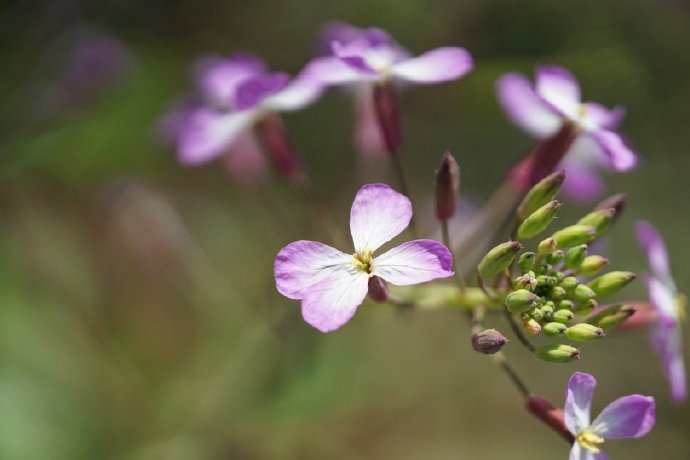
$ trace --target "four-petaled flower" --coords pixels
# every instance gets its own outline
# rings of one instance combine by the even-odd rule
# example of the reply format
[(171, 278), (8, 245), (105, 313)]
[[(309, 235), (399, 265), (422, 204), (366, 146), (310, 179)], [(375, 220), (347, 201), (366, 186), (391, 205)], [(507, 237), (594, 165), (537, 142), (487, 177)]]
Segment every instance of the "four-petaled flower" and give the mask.
[(571, 377), (568, 384), (564, 408), (564, 423), (575, 439), (569, 455), (569, 460), (604, 460), (608, 458), (601, 450), (601, 444), (607, 439), (638, 438), (648, 433), (655, 424), (655, 402), (653, 397), (634, 394), (619, 398), (611, 403), (590, 423), (590, 410), (592, 395), (597, 382), (591, 374), (576, 372)]
[(401, 233), (408, 225), (412, 216), (412, 206), (409, 199), (384, 184), (368, 184), (359, 189), (352, 206), (350, 217), (350, 229), (354, 244), (354, 254), (347, 254), (322, 243), (302, 240), (291, 243), (282, 249), (276, 256), (274, 270), (276, 285), (279, 292), (288, 298), (302, 300), (302, 316), (311, 325), (323, 332), (332, 331), (340, 327), (350, 319), (367, 294), (370, 277), (377, 276), (395, 285), (411, 285), (453, 275), (451, 252), (439, 242), (423, 239), (404, 243), (376, 257), (372, 254), (385, 243)]
[(669, 382), (672, 396), (675, 401), (684, 401), (687, 397), (687, 388), (680, 321), (684, 309), (685, 297), (678, 293), (676, 286), (670, 272), (668, 255), (666, 247), (662, 239), (654, 227), (646, 221), (639, 221), (636, 226), (638, 240), (646, 252), (651, 272), (646, 278), (647, 287), (650, 301), (658, 313), (659, 320), (651, 327), (651, 342), (660, 357), (665, 375)]
[(562, 166), (567, 170), (569, 179), (563, 188), (575, 197), (587, 200), (597, 196), (603, 191), (604, 185), (596, 170), (602, 169), (625, 171), (635, 167), (638, 158), (624, 139), (616, 130), (624, 114), (624, 110), (620, 106), (610, 110), (600, 104), (591, 102), (581, 102), (580, 89), (575, 77), (567, 70), (558, 66), (543, 66), (536, 70), (534, 88), (527, 78), (520, 74), (513, 73), (502, 76), (497, 83), (498, 100), (511, 120), (530, 134), (538, 138), (547, 138), (557, 133), (565, 121), (575, 124), (579, 132), (577, 137), (562, 162)]

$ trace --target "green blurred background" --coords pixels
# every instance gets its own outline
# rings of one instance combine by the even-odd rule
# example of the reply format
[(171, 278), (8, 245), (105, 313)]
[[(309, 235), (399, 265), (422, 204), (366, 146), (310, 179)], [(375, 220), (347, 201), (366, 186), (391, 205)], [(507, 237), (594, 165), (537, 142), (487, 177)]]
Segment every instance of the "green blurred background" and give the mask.
[[(0, 459), (545, 459), (566, 458), (569, 446), (524, 411), (518, 394), (487, 358), (470, 350), (467, 326), (456, 312), (404, 312), (367, 302), (347, 327), (325, 336), (302, 322), (297, 304), (274, 291), (272, 259), (282, 246), (296, 239), (328, 240), (322, 229), (310, 226), (306, 204), (280, 181), (249, 188), (232, 183), (218, 163), (183, 169), (156, 136), (156, 122), (173, 101), (192, 88), (190, 67), (199, 55), (249, 50), (263, 56), (274, 69), (296, 72), (314, 53), (316, 36), (323, 22), (336, 19), (360, 26), (382, 26), (415, 54), (442, 45), (463, 45), (476, 57), (477, 69), (457, 83), (406, 90), (401, 101), (405, 131), (404, 166), (410, 172), (418, 219), (431, 222), (432, 175), (445, 148), (453, 152), (463, 168), (463, 197), (479, 205), (534, 142), (506, 120), (496, 103), (493, 86), (498, 74), (518, 70), (529, 74), (537, 63), (563, 64), (578, 76), (586, 99), (629, 109), (622, 129), (642, 156), (642, 166), (632, 173), (607, 177), (610, 191), (630, 193), (630, 204), (606, 246), (615, 268), (644, 272), (646, 261), (634, 242), (633, 222), (640, 217), (654, 222), (667, 240), (679, 289), (690, 286), (687, 201), (690, 85), (690, 8), (684, 0), (549, 1), (545, 0), (219, 1), (18, 1), (0, 9), (0, 429)], [(574, 370), (593, 373), (599, 380), (593, 412), (619, 396), (636, 392), (656, 396), (658, 423), (651, 435), (635, 441), (606, 442), (605, 448), (612, 458), (690, 458), (690, 416), (687, 405), (673, 405), (645, 331), (612, 334), (603, 341), (583, 347), (583, 358), (574, 365), (548, 365), (533, 360), (515, 342), (505, 350), (533, 389), (561, 405), (566, 381)], [(391, 181), (386, 165), (361, 163), (351, 148), (352, 105), (346, 94), (335, 90), (307, 110), (284, 117), (316, 185), (344, 229), (353, 194), (365, 180)], [(128, 48), (123, 70), (95, 90), (56, 98), (72, 42), (86, 32), (112, 35)], [(560, 222), (573, 222), (588, 207), (567, 201)], [(644, 298), (643, 282), (625, 291), (630, 298)]]

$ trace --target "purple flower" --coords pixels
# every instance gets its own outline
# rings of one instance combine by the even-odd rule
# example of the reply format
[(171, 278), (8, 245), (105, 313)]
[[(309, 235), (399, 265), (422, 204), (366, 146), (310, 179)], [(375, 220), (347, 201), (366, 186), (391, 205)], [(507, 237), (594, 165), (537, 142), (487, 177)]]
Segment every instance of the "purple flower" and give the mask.
[(636, 230), (639, 242), (646, 252), (651, 271), (646, 280), (650, 301), (658, 313), (659, 320), (651, 327), (651, 342), (653, 347), (659, 354), (664, 372), (669, 382), (673, 399), (678, 402), (683, 401), (687, 398), (687, 388), (680, 321), (680, 317), (685, 303), (685, 297), (679, 294), (670, 272), (668, 255), (666, 247), (661, 237), (652, 225), (645, 221), (637, 221)]
[(342, 85), (389, 80), (394, 80), (425, 84), (438, 83), (458, 79), (472, 69), (473, 65), (472, 57), (465, 49), (457, 47), (444, 47), (435, 49), (416, 57), (411, 57), (409, 53), (399, 45), (384, 30), (373, 28), (360, 30), (343, 24), (331, 25), (326, 34), (334, 40), (330, 43), (332, 56), (317, 58), (307, 67), (316, 77), (329, 84)]
[(653, 397), (634, 394), (619, 398), (611, 403), (591, 422), (590, 411), (592, 395), (597, 382), (591, 374), (576, 372), (571, 377), (568, 384), (564, 408), (564, 421), (566, 426), (575, 438), (569, 457), (570, 460), (604, 460), (608, 458), (601, 450), (601, 445), (607, 439), (636, 438), (643, 436), (651, 430), (655, 423), (655, 402)]
[(583, 199), (590, 199), (599, 195), (605, 187), (597, 171), (601, 169), (619, 171), (627, 171), (636, 165), (637, 157), (625, 140), (616, 130), (624, 114), (624, 110), (620, 106), (610, 110), (599, 104), (591, 102), (581, 102), (579, 85), (573, 75), (566, 69), (556, 66), (544, 66), (537, 68), (534, 85), (523, 75), (513, 73), (502, 76), (497, 83), (497, 93), (500, 104), (514, 123), (537, 138), (548, 138), (557, 133), (565, 121), (574, 123), (580, 132), (562, 163), (562, 167), (566, 169), (569, 177), (564, 190), (571, 192), (572, 196)]
[(368, 293), (369, 277), (377, 276), (395, 285), (410, 285), (451, 276), (452, 256), (445, 246), (433, 240), (416, 240), (404, 243), (376, 257), (372, 256), (374, 251), (403, 231), (408, 225), (412, 216), (412, 206), (409, 199), (384, 184), (368, 184), (359, 189), (352, 206), (350, 217), (350, 227), (354, 245), (354, 254), (347, 254), (319, 242), (301, 240), (289, 244), (279, 252), (275, 259), (274, 274), (278, 291), (288, 298), (302, 300), (302, 313), (306, 322), (323, 332), (329, 332), (339, 328), (351, 318)]
[[(292, 79), (285, 73), (269, 73), (260, 59), (250, 54), (238, 54), (228, 59), (208, 58), (200, 63), (197, 78), (202, 102), (185, 111), (175, 136), (177, 143), (180, 161), (189, 165), (201, 164), (216, 158), (228, 152), (235, 144), (252, 145), (252, 140), (242, 139), (243, 136), (253, 136), (250, 129), (268, 113), (299, 110), (314, 101), (323, 92), (323, 85), (304, 73)], [(251, 155), (252, 161), (256, 159), (256, 155)]]

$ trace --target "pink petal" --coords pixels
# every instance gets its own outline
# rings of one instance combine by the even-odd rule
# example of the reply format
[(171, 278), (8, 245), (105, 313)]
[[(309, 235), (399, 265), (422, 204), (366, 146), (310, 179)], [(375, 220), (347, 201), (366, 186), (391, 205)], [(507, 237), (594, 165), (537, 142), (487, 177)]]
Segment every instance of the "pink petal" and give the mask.
[(278, 252), (274, 264), (274, 274), (277, 290), (282, 294), (291, 299), (304, 299), (310, 289), (322, 281), (337, 274), (344, 273), (350, 277), (350, 273), (356, 270), (352, 262), (353, 257), (322, 243), (304, 240), (300, 240), (289, 244)]
[(240, 133), (236, 138), (234, 143), (226, 152), (223, 156), (223, 162), (230, 174), (236, 181), (247, 184), (255, 183), (266, 176), (268, 168), (268, 163), (253, 133), (246, 131)]
[(602, 195), (605, 189), (604, 182), (596, 169), (592, 168), (584, 168), (567, 166), (567, 162), (564, 162), (563, 167), (566, 171), (567, 177), (563, 185), (563, 191), (565, 195), (579, 201), (591, 201)]
[(571, 118), (576, 116), (580, 102), (580, 88), (575, 78), (567, 69), (557, 66), (543, 66), (537, 69), (535, 77), (535, 89), (537, 94), (561, 111), (565, 115)]
[(537, 95), (526, 78), (518, 74), (508, 74), (501, 77), (497, 82), (496, 88), (499, 102), (510, 119), (521, 128), (533, 135), (540, 138), (549, 137), (560, 129), (562, 122), (562, 117), (547, 103)]
[(590, 374), (575, 372), (571, 377), (568, 384), (564, 408), (564, 420), (568, 429), (573, 435), (577, 435), (580, 431), (589, 427), (591, 401), (596, 382), (595, 378)]
[(617, 171), (626, 171), (632, 169), (637, 163), (637, 156), (622, 137), (622, 136), (614, 132), (605, 130), (602, 130), (592, 134), (594, 138), (607, 155), (608, 162), (613, 169)]
[(276, 93), (266, 98), (264, 102), (264, 107), (277, 111), (292, 111), (299, 110), (311, 104), (323, 94), (326, 85), (308, 73), (302, 73), (286, 86)]
[(249, 111), (229, 113), (222, 113), (206, 109), (199, 109), (190, 113), (179, 133), (178, 142), (178, 155), (181, 162), (190, 165), (196, 165), (210, 160), (222, 154), (226, 149), (230, 147), (238, 135), (244, 130), (249, 128), (253, 122), (256, 114), (254, 111)]
[(202, 59), (198, 65), (198, 84), (206, 99), (212, 104), (225, 103), (233, 106), (235, 93), (239, 84), (247, 78), (265, 72), (265, 66), (259, 58), (251, 54), (245, 53), (238, 53), (229, 58), (209, 57)]
[(373, 251), (402, 232), (408, 226), (412, 216), (412, 204), (407, 197), (395, 191), (386, 184), (369, 184), (362, 187), (357, 193), (351, 209), (350, 220), (350, 227), (355, 249), (358, 253), (367, 250)]
[(677, 294), (674, 288), (669, 288), (667, 284), (652, 276), (646, 276), (646, 282), (650, 301), (660, 315), (660, 320), (670, 326), (674, 325), (678, 323), (678, 309), (676, 303), (676, 298)]
[(328, 277), (313, 285), (302, 302), (302, 313), (304, 320), (322, 332), (330, 332), (337, 329), (350, 320), (358, 307), (363, 301), (367, 294), (369, 277), (365, 272), (357, 270), (352, 271), (342, 270), (333, 273)]
[(585, 108), (585, 112), (581, 122), (585, 128), (585, 129), (595, 131), (600, 129), (613, 130), (617, 128), (625, 114), (625, 109), (620, 106), (615, 107), (614, 109), (610, 110), (602, 105), (597, 103), (588, 102), (584, 104)]
[(651, 336), (652, 344), (659, 356), (661, 361), (664, 374), (669, 383), (672, 397), (675, 402), (684, 402), (687, 398), (687, 383), (685, 367), (683, 355), (683, 343), (680, 326), (677, 324), (670, 325), (663, 323), (658, 323), (652, 330)]
[(371, 80), (371, 78), (361, 74), (341, 60), (335, 57), (328, 56), (314, 59), (305, 67), (303, 73), (326, 85), (340, 85), (354, 83), (366, 80)]
[(638, 395), (629, 395), (618, 399), (609, 404), (599, 415), (592, 424), (592, 429), (597, 435), (607, 439), (632, 438), (637, 438), (646, 434), (651, 430), (655, 423), (655, 402), (653, 397)]
[(655, 277), (662, 279), (666, 284), (672, 284), (672, 279), (669, 267), (669, 261), (667, 248), (662, 238), (653, 225), (646, 221), (638, 221), (635, 228), (639, 244), (642, 246), (646, 253), (650, 267)]
[(448, 277), (453, 275), (452, 266), (453, 262), (451, 253), (443, 244), (432, 240), (414, 240), (400, 245), (373, 259), (372, 266), (372, 273), (395, 285), (408, 285), (426, 282), (434, 279)]
[(355, 116), (354, 145), (357, 151), (367, 156), (381, 156), (386, 154), (386, 145), (374, 105), (371, 85), (367, 84), (363, 84), (357, 91), (355, 103)]
[(418, 83), (436, 83), (455, 80), (469, 72), (473, 67), (473, 60), (471, 56), (465, 49), (456, 47), (443, 47), (425, 53), (417, 57), (405, 60), (396, 64), (391, 68), (391, 72), (397, 77), (401, 79)]

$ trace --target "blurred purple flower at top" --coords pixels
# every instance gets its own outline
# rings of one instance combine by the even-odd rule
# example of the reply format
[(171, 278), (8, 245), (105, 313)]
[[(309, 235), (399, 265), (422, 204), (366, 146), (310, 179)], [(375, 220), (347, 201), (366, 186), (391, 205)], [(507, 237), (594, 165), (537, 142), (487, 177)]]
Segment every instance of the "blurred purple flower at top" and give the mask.
[(653, 397), (634, 394), (619, 398), (611, 403), (592, 421), (590, 415), (591, 401), (596, 382), (595, 378), (589, 374), (576, 372), (571, 377), (568, 384), (564, 408), (564, 421), (567, 428), (575, 438), (569, 455), (569, 460), (605, 460), (609, 457), (601, 451), (601, 445), (607, 439), (637, 438), (645, 435), (652, 429), (655, 423), (655, 402)]
[(663, 369), (670, 386), (672, 398), (679, 403), (687, 398), (687, 388), (685, 368), (683, 356), (683, 345), (680, 320), (683, 315), (686, 298), (678, 292), (670, 272), (668, 253), (664, 242), (654, 227), (646, 221), (638, 221), (636, 225), (637, 237), (647, 256), (651, 272), (646, 278), (650, 302), (657, 311), (659, 319), (651, 328), (651, 341), (661, 360)]
[(333, 331), (349, 321), (367, 294), (370, 278), (376, 276), (395, 285), (407, 285), (416, 284), (452, 275), (452, 255), (444, 245), (432, 240), (416, 240), (404, 243), (376, 257), (373, 252), (403, 231), (409, 224), (412, 214), (412, 206), (409, 199), (384, 184), (370, 184), (362, 187), (357, 193), (351, 209), (350, 227), (354, 245), (355, 254), (347, 254), (319, 242), (302, 240), (291, 243), (279, 251), (275, 259), (274, 272), (277, 290), (287, 298), (302, 300), (302, 315), (308, 323), (323, 332)]
[(601, 170), (626, 171), (633, 168), (637, 162), (637, 157), (625, 140), (616, 130), (624, 114), (624, 110), (620, 106), (610, 110), (597, 103), (589, 102), (581, 102), (580, 88), (574, 76), (566, 69), (556, 66), (537, 67), (534, 85), (523, 75), (513, 73), (502, 76), (497, 83), (498, 100), (511, 120), (521, 128), (537, 138), (548, 138), (557, 133), (564, 122), (574, 123), (580, 132), (560, 165), (568, 171), (568, 180), (564, 185), (564, 190), (574, 197), (586, 200), (593, 199), (603, 192), (604, 184), (597, 171)]

